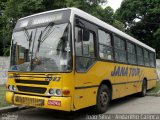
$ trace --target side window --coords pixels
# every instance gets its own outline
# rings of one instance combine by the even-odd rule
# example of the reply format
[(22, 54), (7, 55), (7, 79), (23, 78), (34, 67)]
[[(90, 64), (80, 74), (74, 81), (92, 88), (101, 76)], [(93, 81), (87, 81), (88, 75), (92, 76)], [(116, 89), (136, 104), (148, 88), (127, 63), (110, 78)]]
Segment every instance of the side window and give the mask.
[(143, 50), (141, 47), (137, 46), (137, 61), (138, 65), (144, 65)]
[(75, 40), (76, 56), (76, 68), (77, 72), (84, 72), (88, 70), (91, 65), (95, 62), (95, 55), (94, 40), (95, 39), (94, 32), (87, 30), (86, 30), (83, 28), (76, 26), (75, 29)]
[(150, 52), (149, 55), (150, 61), (150, 65), (151, 67), (155, 67), (155, 54), (152, 52)]
[(136, 60), (136, 56), (135, 45), (129, 42), (127, 44), (127, 51), (128, 59), (128, 63), (132, 64), (136, 64), (137, 62)]
[(77, 27), (75, 27), (75, 41), (76, 45), (75, 43), (76, 52), (76, 56), (82, 56), (82, 30), (84, 29)]
[(146, 50), (144, 50), (144, 60), (145, 66), (150, 66), (149, 57), (149, 52)]
[(114, 46), (115, 56), (115, 60), (119, 62), (123, 62), (126, 63), (127, 62), (126, 57), (125, 43), (126, 42), (122, 39), (116, 36), (114, 36)]
[(109, 60), (113, 60), (113, 49), (111, 43), (111, 38), (110, 34), (105, 32), (101, 30), (98, 30), (99, 45), (99, 55), (101, 59)]
[[(94, 37), (93, 33), (89, 32), (89, 39), (87, 40), (83, 40), (83, 56), (90, 57), (95, 57), (94, 46)], [(84, 39), (85, 39), (85, 38), (84, 37)]]

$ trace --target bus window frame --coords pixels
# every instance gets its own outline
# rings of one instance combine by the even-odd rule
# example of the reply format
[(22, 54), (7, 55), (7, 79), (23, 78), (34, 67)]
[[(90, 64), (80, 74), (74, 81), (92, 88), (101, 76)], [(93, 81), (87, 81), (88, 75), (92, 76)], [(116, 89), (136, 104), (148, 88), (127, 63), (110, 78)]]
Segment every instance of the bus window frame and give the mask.
[[(137, 66), (146, 67), (144, 61), (144, 50), (143, 52), (144, 47), (140, 46), (141, 45), (136, 44), (136, 50), (137, 62)], [(139, 65), (138, 62), (137, 49), (137, 47), (141, 48), (142, 50), (143, 63), (143, 65)]]
[[(129, 65), (128, 64), (127, 51), (127, 39), (124, 38), (119, 35), (115, 34), (113, 34), (113, 43), (114, 49), (113, 47), (114, 51), (114, 57), (115, 63), (120, 63)], [(115, 49), (118, 49), (116, 48), (115, 48), (114, 41), (115, 43), (114, 38), (114, 36), (117, 37), (123, 41), (124, 41), (124, 46), (125, 44), (124, 49), (126, 53), (126, 62), (122, 62), (115, 59)], [(117, 50), (121, 50), (121, 51), (123, 50), (119, 49)]]
[[(144, 66), (149, 67), (151, 67), (150, 62), (150, 57), (149, 59), (150, 55), (149, 57), (149, 51), (147, 49), (143, 48), (143, 55), (144, 61)], [(145, 53), (144, 55), (145, 51), (147, 51), (149, 60), (147, 64), (148, 64), (150, 65), (145, 65), (146, 64), (145, 61), (146, 63), (145, 58)]]
[[(58, 72), (56, 72), (54, 71), (54, 73), (72, 73), (74, 71), (74, 68), (73, 67), (74, 67), (73, 56), (75, 54), (73, 53), (72, 32), (74, 30), (72, 29), (72, 25), (70, 21), (64, 23), (68, 23), (68, 24), (70, 27), (69, 28), (70, 30), (69, 30), (70, 34), (69, 34), (69, 37), (70, 37), (70, 42), (69, 43), (70, 43), (70, 54), (71, 54), (71, 63), (70, 64), (71, 65), (71, 70), (70, 71), (61, 71), (61, 72), (58, 71)], [(51, 73), (51, 72), (35, 72), (35, 71), (32, 71), (32, 73)], [(12, 32), (17, 32), (22, 30), (17, 30)], [(30, 73), (30, 71), (25, 71), (25, 73)], [(28, 29), (33, 29), (33, 28), (36, 28), (35, 26), (33, 28), (32, 27)], [(37, 28), (44, 27), (44, 26), (39, 26)], [(14, 72), (9, 70), (9, 69), (8, 72)], [(11, 57), (11, 53), (10, 53), (10, 57)], [(56, 23), (55, 25), (57, 25)], [(16, 72), (18, 72), (17, 70)], [(60, 23), (61, 24), (61, 23)], [(11, 51), (10, 51), (11, 52)], [(20, 71), (21, 72), (21, 71)]]
[[(76, 73), (87, 73), (95, 64), (97, 60), (97, 53), (98, 55), (97, 50), (97, 31), (96, 30), (98, 29), (94, 30), (88, 29), (92, 34), (93, 32), (94, 46), (94, 51), (95, 57), (88, 57), (81, 55), (83, 56), (76, 56), (76, 49), (75, 34), (75, 27), (77, 26), (84, 29), (85, 28), (86, 28), (86, 26), (84, 27), (85, 26), (78, 25), (76, 23), (76, 19), (78, 19), (85, 25), (86, 23), (86, 22), (97, 28), (97, 25), (92, 22), (89, 21), (77, 15), (75, 15), (73, 21), (73, 38), (74, 44), (73, 42), (74, 46), (74, 59), (75, 63), (74, 64), (74, 68)], [(90, 65), (86, 71), (77, 71), (76, 65), (77, 59), (77, 57), (90, 58), (95, 60), (93, 64), (91, 66)], [(83, 48), (83, 44), (82, 42), (82, 46)], [(87, 26), (89, 26), (88, 24)]]
[[(127, 56), (127, 60), (129, 65), (138, 65), (138, 61), (137, 54), (136, 44), (135, 43), (128, 40), (127, 40), (126, 44)], [(134, 53), (135, 57), (136, 63), (129, 63), (128, 58), (129, 58), (128, 53), (133, 55), (133, 53), (128, 52), (128, 48), (127, 50), (128, 46), (128, 43), (132, 44), (133, 46), (134, 44), (135, 50), (135, 55)]]
[[(106, 28), (86, 19), (80, 16), (79, 17), (76, 13), (76, 15), (74, 15), (74, 19), (73, 26), (77, 25), (75, 24), (75, 20), (76, 18), (80, 18), (80, 19), (85, 21), (88, 22), (96, 27), (96, 33), (95, 31), (96, 36), (95, 47), (95, 57), (96, 61), (101, 61), (113, 63), (123, 64), (128, 65), (132, 65), (140, 67), (144, 67), (151, 68), (149, 67), (153, 68), (156, 68), (156, 52), (150, 51), (152, 50), (147, 49), (148, 51), (153, 53), (155, 57), (154, 60), (154, 67), (142, 65), (138, 65), (137, 50), (137, 46), (142, 48), (142, 49), (146, 49), (146, 48), (130, 40), (129, 40), (126, 38), (114, 32), (113, 31)], [(99, 29), (108, 33), (110, 33), (111, 37), (111, 41), (113, 52), (113, 60), (109, 60), (101, 59), (99, 56), (99, 44), (98, 33), (98, 29)], [(126, 62), (120, 62), (115, 60), (114, 40), (114, 35), (124, 40), (126, 45), (125, 44), (126, 56), (126, 60), (127, 58)], [(127, 42), (133, 43), (135, 46), (136, 54), (136, 58), (137, 64), (132, 64), (128, 63), (127, 47)], [(74, 51), (75, 49), (75, 41), (74, 43)], [(142, 51), (143, 56), (144, 58), (143, 50)], [(75, 35), (73, 35), (74, 37), (75, 40)], [(88, 71), (90, 69), (89, 67)], [(75, 32), (74, 28), (73, 29)], [(75, 60), (76, 62), (76, 57)], [(94, 64), (91, 66), (92, 67)], [(88, 72), (87, 70), (86, 72)], [(75, 69), (76, 71), (76, 68)]]
[[(98, 42), (97, 46), (98, 50), (97, 51), (97, 56), (99, 60), (103, 61), (114, 62), (115, 60), (114, 49), (114, 45), (112, 32), (109, 31), (105, 29), (98, 27), (97, 32), (97, 44)], [(99, 54), (100, 49), (99, 47), (100, 45), (104, 45), (100, 43), (99, 40), (100, 42), (99, 37), (98, 30), (102, 30), (101, 31), (105, 32), (105, 33), (110, 35), (111, 42), (111, 46), (105, 45), (103, 46), (106, 46), (112, 48), (112, 54), (113, 56), (112, 55), (113, 59), (112, 60), (106, 59), (101, 58)]]

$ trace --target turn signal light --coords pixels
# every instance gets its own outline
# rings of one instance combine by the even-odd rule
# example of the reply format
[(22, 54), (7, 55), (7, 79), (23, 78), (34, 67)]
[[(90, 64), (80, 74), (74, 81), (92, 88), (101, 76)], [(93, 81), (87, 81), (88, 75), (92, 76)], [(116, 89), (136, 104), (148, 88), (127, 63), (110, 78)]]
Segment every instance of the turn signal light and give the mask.
[(63, 95), (69, 95), (70, 93), (70, 91), (68, 90), (63, 90)]

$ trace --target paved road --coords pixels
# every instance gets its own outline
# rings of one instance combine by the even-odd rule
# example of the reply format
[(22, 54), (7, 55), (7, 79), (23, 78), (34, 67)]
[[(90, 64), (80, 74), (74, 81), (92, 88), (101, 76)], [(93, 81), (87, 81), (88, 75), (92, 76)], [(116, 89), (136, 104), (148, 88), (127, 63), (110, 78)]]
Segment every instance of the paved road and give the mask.
[[(141, 97), (136, 97), (132, 95), (124, 98), (112, 101), (109, 110), (104, 114), (108, 115), (107, 114), (144, 114), (160, 114), (160, 97), (148, 96), (140, 98)], [(32, 109), (29, 109), (8, 113), (8, 115), (13, 115), (18, 117), (18, 120), (80, 120), (95, 119), (91, 112), (88, 111), (91, 109), (85, 109), (74, 112), (69, 112), (71, 113), (66, 112), (56, 111), (44, 109), (30, 108)], [(90, 116), (90, 114), (93, 118), (89, 118)], [(2, 119), (2, 116), (0, 116), (0, 119)], [(96, 117), (95, 118), (96, 120)]]

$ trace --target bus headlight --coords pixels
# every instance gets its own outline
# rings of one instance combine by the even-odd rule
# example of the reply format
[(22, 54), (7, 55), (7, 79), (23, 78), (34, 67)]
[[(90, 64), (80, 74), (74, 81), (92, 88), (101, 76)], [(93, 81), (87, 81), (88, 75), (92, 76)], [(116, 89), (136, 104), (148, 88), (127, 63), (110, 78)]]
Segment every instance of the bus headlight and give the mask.
[(62, 93), (60, 89), (56, 89), (55, 92), (57, 96), (62, 96)]
[(61, 89), (49, 89), (48, 93), (50, 94), (48, 95), (58, 96), (62, 96), (62, 92)]
[(12, 91), (16, 91), (16, 87), (13, 85), (8, 85), (8, 90)]
[(52, 94), (50, 95), (54, 94), (54, 89), (49, 89), (49, 94)]
[(11, 92), (12, 90), (12, 85), (8, 85), (8, 88)]
[(16, 88), (13, 84), (12, 89), (14, 91), (16, 91)]

